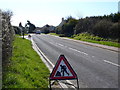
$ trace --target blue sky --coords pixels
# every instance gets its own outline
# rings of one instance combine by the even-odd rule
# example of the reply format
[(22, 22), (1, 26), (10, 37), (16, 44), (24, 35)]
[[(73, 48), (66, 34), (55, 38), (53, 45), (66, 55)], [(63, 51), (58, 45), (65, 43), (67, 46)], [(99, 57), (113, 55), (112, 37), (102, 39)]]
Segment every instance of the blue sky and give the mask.
[(63, 17), (66, 18), (71, 15), (72, 16), (78, 19), (79, 18), (88, 16), (92, 16), (105, 15), (103, 14), (109, 15), (110, 13), (114, 13), (118, 12), (118, 1), (120, 0), (0, 0), (0, 9), (5, 10), (11, 10), (13, 13), (14, 14), (11, 21), (12, 24), (18, 26), (19, 22), (22, 22), (23, 26), (24, 26), (27, 20), (29, 20), (34, 24), (37, 26), (41, 27), (47, 24), (57, 26), (61, 22), (61, 18)]

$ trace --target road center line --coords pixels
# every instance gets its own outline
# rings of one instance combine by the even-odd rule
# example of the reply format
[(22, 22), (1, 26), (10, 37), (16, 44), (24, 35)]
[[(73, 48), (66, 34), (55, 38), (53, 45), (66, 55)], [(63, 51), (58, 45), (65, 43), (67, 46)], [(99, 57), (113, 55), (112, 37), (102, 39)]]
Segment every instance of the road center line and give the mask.
[(49, 42), (50, 44), (55, 45), (53, 42)]
[(102, 60), (105, 62), (111, 64), (115, 66), (120, 67), (120, 65), (117, 64), (106, 60)]
[(70, 49), (77, 52), (87, 55), (89, 55), (87, 53), (77, 50), (73, 48), (68, 48)]
[[(69, 49), (70, 49), (77, 52), (81, 53), (85, 55), (89, 55), (86, 53), (73, 48), (69, 47)], [(67, 48), (67, 46), (62, 45), (64, 44), (57, 43), (54, 45), (58, 45), (63, 47), (63, 46)], [(54, 43), (50, 42), (48, 42), (52, 44)]]
[(91, 56), (94, 58), (96, 56)]
[(59, 46), (64, 46), (64, 45), (57, 43)]

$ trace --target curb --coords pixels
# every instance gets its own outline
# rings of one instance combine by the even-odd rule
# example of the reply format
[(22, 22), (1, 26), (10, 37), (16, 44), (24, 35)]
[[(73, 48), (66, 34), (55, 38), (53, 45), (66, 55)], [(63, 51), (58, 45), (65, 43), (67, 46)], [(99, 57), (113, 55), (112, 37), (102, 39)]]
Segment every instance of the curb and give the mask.
[(65, 39), (72, 40), (76, 42), (77, 42), (88, 45), (101, 48), (113, 51), (118, 52), (120, 52), (119, 50), (120, 48), (118, 48), (110, 46), (104, 45), (93, 43), (83, 41), (75, 40), (66, 38), (62, 38)]
[[(80, 41), (80, 40), (74, 40), (74, 39), (70, 39), (65, 37), (59, 37), (59, 36), (51, 35), (51, 36), (57, 37), (62, 39), (71, 40), (75, 42), (79, 42), (79, 43), (86, 44), (86, 45), (94, 46), (94, 47), (99, 47), (99, 48), (107, 49), (107, 50), (115, 51), (115, 52), (120, 52), (120, 48), (117, 48), (117, 47), (112, 47), (112, 46), (102, 45), (102, 44), (97, 44), (97, 43), (90, 43), (90, 42)], [(49, 34), (50, 35), (50, 34)]]

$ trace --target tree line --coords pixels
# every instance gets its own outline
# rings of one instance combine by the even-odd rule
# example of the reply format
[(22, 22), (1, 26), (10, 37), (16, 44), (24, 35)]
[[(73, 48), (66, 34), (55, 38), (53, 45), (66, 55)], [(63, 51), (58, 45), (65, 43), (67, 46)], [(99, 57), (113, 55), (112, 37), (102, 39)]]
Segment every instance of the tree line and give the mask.
[(57, 34), (61, 34), (61, 35), (70, 37), (75, 34), (78, 34), (86, 32), (91, 34), (97, 36), (104, 38), (118, 39), (120, 32), (119, 25), (120, 27), (119, 21), (120, 23), (120, 13), (118, 12), (119, 13), (109, 14), (111, 15), (98, 16), (94, 16), (90, 17), (82, 18), (78, 20), (74, 18), (71, 16), (70, 16), (66, 19), (64, 24), (61, 26), (57, 26), (55, 31)]

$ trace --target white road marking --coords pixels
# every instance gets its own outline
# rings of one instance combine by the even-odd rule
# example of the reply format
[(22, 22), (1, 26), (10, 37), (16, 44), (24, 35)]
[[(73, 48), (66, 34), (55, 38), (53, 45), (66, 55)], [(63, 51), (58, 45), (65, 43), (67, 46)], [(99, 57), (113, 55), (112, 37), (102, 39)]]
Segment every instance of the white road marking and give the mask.
[(87, 53), (77, 50), (73, 48), (68, 47), (70, 48), (68, 49), (70, 49), (77, 52), (87, 55), (89, 55)]
[(111, 64), (115, 66), (120, 67), (120, 65), (117, 64), (109, 61), (107, 60), (102, 60), (105, 62)]
[(91, 56), (94, 58), (96, 56)]
[[(73, 48), (69, 47), (68, 48), (70, 49), (77, 52), (81, 53), (85, 55), (89, 55), (86, 53)], [(58, 45), (63, 47), (63, 45), (66, 49), (68, 47), (64, 45), (59, 43), (55, 43), (55, 44), (51, 42), (48, 42), (51, 44), (57, 46)]]
[(67, 48), (67, 46), (63, 46), (66, 48)]
[(48, 43), (52, 44), (54, 43), (50, 42)]
[(64, 46), (64, 45), (57, 43), (59, 46)]
[(79, 51), (75, 49), (69, 47), (69, 49), (73, 50), (74, 51)]

